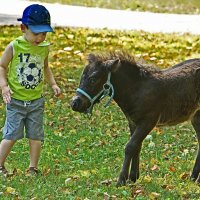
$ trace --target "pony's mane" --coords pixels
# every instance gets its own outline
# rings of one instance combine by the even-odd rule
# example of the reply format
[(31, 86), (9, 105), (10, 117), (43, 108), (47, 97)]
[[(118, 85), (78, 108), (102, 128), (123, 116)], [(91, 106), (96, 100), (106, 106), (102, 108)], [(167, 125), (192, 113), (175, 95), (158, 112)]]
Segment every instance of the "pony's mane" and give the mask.
[(111, 59), (120, 59), (121, 62), (126, 62), (134, 64), (136, 64), (136, 62), (134, 56), (131, 55), (124, 51), (111, 51), (105, 54), (95, 54), (95, 56), (98, 60), (103, 62)]
[(160, 71), (160, 69), (155, 66), (151, 64), (146, 63), (143, 59), (137, 59), (132, 55), (124, 51), (112, 51), (105, 54), (95, 54), (96, 59), (103, 62), (112, 59), (118, 59), (122, 62), (120, 63), (127, 63), (131, 66), (133, 67), (137, 67), (141, 73), (142, 74), (147, 74), (146, 72), (148, 72), (148, 74), (156, 73), (159, 73)]

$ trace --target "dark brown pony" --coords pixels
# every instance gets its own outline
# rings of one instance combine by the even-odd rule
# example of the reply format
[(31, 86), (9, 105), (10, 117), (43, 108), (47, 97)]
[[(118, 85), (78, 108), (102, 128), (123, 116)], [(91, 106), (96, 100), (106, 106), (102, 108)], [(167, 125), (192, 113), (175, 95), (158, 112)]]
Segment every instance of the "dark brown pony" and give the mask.
[[(125, 185), (128, 178), (135, 182), (139, 177), (139, 157), (142, 143), (145, 138), (155, 126), (175, 125), (190, 119), (196, 133), (199, 145), (196, 161), (191, 175), (191, 179), (200, 183), (200, 72), (200, 59), (195, 59), (187, 60), (170, 68), (162, 70), (135, 61), (134, 57), (126, 53), (120, 52), (118, 53), (109, 53), (105, 55), (98, 55), (90, 54), (88, 58), (88, 64), (85, 68), (81, 77), (80, 85), (75, 95), (72, 100), (71, 106), (74, 111), (82, 112), (86, 113), (91, 112), (94, 104), (99, 101), (105, 96), (110, 96), (108, 104), (113, 98), (125, 115), (128, 121), (131, 135), (130, 139), (125, 148), (125, 155), (123, 164), (117, 185)], [(131, 165), (130, 172), (128, 171)]]

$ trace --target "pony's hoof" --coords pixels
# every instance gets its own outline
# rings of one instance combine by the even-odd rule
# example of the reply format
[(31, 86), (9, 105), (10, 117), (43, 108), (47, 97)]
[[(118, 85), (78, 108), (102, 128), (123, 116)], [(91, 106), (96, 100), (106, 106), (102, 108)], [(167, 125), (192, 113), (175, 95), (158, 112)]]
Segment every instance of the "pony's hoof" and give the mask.
[(196, 175), (192, 174), (190, 177), (190, 179), (194, 182), (198, 183), (199, 185), (200, 181), (200, 174)]
[(195, 182), (198, 180), (199, 174), (195, 173), (196, 174), (191, 174), (190, 179)]
[(117, 185), (116, 183), (116, 187), (121, 187), (126, 185), (126, 181), (123, 180), (123, 181), (118, 180)]
[(128, 174), (124, 175), (125, 174), (121, 172), (119, 177), (118, 180), (118, 181), (116, 186), (119, 187), (127, 185), (126, 184), (126, 182), (128, 178)]
[(130, 174), (129, 177), (129, 179), (130, 181), (135, 183), (137, 180), (138, 178), (139, 180), (139, 175), (137, 173), (137, 176), (134, 172), (134, 174)]
[(200, 184), (200, 176), (197, 180), (197, 183)]

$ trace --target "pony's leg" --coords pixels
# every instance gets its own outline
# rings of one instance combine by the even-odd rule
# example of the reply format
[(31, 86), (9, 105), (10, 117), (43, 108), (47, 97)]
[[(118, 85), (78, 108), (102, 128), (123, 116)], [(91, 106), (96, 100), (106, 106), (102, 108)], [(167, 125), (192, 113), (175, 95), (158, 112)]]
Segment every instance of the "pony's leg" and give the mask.
[(198, 151), (194, 167), (193, 168), (192, 174), (191, 175), (191, 179), (194, 181), (198, 181), (196, 182), (200, 183), (200, 111), (197, 111), (192, 120), (193, 121), (191, 121), (196, 133), (198, 142)]
[[(141, 147), (141, 145), (138, 152), (135, 152), (135, 157), (132, 157), (131, 164), (131, 168), (129, 176), (129, 179), (134, 182), (136, 182), (136, 181), (139, 177), (139, 158)], [(135, 123), (131, 121), (129, 123), (130, 133), (131, 131), (131, 137), (135, 131), (136, 127)]]
[(129, 175), (129, 179), (134, 182), (136, 182), (136, 181), (139, 177), (139, 165), (140, 155), (141, 145), (136, 153), (135, 158), (132, 158), (131, 167), (130, 173)]
[[(126, 180), (128, 179), (129, 171), (129, 167), (132, 159), (134, 161), (136, 158), (136, 161), (139, 161), (138, 156), (139, 158), (139, 154), (141, 147), (142, 143), (144, 139), (153, 128), (154, 127), (156, 123), (154, 122), (143, 121), (143, 123), (137, 125), (135, 131), (131, 137), (125, 148), (125, 155), (123, 164), (117, 184), (117, 186), (121, 186), (126, 184)], [(137, 177), (137, 167), (138, 169), (139, 163), (140, 162), (136, 162), (133, 167), (136, 171), (135, 173)], [(138, 170), (139, 172), (139, 169)]]

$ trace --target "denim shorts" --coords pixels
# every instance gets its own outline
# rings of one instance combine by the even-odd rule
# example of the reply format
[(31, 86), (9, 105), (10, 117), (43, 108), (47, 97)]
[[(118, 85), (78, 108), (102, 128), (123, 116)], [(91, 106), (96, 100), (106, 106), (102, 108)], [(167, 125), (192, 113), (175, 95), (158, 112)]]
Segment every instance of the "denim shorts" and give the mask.
[(38, 99), (30, 101), (25, 101), (17, 100), (12, 98), (10, 103), (6, 105), (6, 117), (5, 124), (3, 128), (3, 139), (12, 140), (18, 140), (24, 138), (24, 136), (29, 139), (43, 141), (44, 139), (43, 117), (44, 111), (44, 97)]

